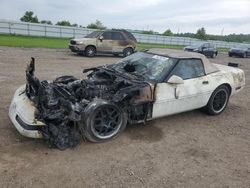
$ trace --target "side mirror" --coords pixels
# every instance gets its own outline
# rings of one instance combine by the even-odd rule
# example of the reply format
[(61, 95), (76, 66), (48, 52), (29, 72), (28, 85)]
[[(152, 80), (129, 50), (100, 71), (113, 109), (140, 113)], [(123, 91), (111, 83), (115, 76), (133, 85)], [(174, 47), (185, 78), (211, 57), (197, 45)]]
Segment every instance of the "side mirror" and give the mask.
[(103, 40), (103, 36), (99, 36), (99, 40), (102, 41)]
[(183, 84), (184, 82), (182, 78), (178, 76), (174, 75), (172, 75), (167, 82), (171, 84)]

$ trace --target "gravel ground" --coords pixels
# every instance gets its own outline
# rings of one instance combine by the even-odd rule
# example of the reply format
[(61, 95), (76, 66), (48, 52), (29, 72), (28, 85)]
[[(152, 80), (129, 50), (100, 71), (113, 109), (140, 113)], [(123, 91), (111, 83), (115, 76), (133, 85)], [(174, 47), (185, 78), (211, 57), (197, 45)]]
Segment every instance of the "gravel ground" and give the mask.
[(221, 187), (225, 188), (230, 187), (250, 187), (250, 86), (250, 59), (230, 58), (225, 54), (221, 54), (211, 61), (226, 65), (229, 61), (240, 63), (240, 68), (245, 69), (246, 79), (246, 88), (240, 93), (231, 99), (228, 107), (225, 112), (218, 116), (208, 116), (197, 110), (151, 121), (145, 125), (134, 125), (128, 126), (122, 135), (113, 141), (97, 144), (83, 142), (75, 148), (62, 151), (48, 148), (44, 141), (22, 137), (16, 130), (8, 118), (8, 107), (15, 90), (20, 85), (25, 83), (25, 67), (31, 56), (37, 58), (36, 75), (42, 79), (53, 79), (57, 76), (68, 74), (83, 77), (81, 70), (84, 68), (112, 63), (120, 59), (112, 56), (107, 57), (101, 56), (93, 58), (88, 58), (74, 55), (66, 50), (12, 48), (0, 47), (0, 173), (0, 187), (193, 187)]

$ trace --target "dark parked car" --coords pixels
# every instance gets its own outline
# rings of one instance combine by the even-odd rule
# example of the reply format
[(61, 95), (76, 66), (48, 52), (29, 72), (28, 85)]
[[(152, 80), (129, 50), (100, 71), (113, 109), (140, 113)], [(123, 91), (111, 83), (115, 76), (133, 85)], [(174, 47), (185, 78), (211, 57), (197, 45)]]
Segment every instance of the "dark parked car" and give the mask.
[(129, 32), (125, 30), (121, 30), (113, 29), (112, 30), (100, 31), (95, 31), (91, 33), (83, 38), (77, 38), (70, 40), (69, 47), (69, 49), (73, 52), (80, 54), (84, 54), (89, 57), (92, 57), (96, 55), (96, 53), (101, 53), (118, 55), (121, 54), (124, 56), (126, 56), (130, 55), (136, 51), (136, 48), (137, 42), (134, 36)]
[(228, 54), (230, 57), (235, 56), (246, 58), (246, 57), (250, 56), (250, 46), (242, 45), (240, 46), (239, 46), (236, 48), (231, 48), (228, 52)]
[(200, 43), (196, 43), (189, 46), (186, 46), (184, 49), (184, 51), (195, 52), (197, 52), (209, 57), (213, 58), (217, 56), (218, 52), (215, 46), (214, 45), (214, 44), (207, 42), (198, 42)]

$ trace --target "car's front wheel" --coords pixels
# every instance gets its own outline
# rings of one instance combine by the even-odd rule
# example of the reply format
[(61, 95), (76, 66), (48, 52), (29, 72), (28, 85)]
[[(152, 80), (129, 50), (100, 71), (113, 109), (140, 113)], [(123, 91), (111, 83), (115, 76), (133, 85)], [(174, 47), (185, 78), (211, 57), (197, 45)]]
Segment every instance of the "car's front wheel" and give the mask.
[(105, 102), (106, 101), (97, 101), (90, 105), (90, 106), (87, 110), (85, 117), (84, 124), (84, 132), (85, 136), (89, 141), (94, 142), (103, 142), (112, 139), (116, 137), (123, 131), (126, 126), (127, 122), (127, 115), (117, 106), (113, 104)]
[(86, 47), (85, 51), (85, 55), (88, 57), (94, 57), (96, 54), (96, 48), (93, 46), (89, 46), (87, 47)]
[(210, 115), (217, 115), (223, 112), (225, 109), (228, 103), (230, 94), (229, 88), (225, 85), (221, 85), (213, 92), (210, 98), (208, 103), (205, 108), (206, 112)]
[(215, 58), (217, 55), (216, 51), (215, 53), (214, 51), (213, 54), (212, 53), (211, 58)]

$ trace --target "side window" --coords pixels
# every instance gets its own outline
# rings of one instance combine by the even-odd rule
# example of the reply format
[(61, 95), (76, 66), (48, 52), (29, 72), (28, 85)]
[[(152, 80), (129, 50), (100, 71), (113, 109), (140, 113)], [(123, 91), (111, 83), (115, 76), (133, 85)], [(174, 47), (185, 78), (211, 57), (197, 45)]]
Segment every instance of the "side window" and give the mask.
[(104, 40), (111, 40), (112, 38), (112, 33), (110, 32), (104, 32), (102, 35)]
[(112, 40), (124, 40), (124, 38), (121, 33), (117, 32), (112, 32)]
[(185, 79), (189, 79), (199, 77), (205, 75), (204, 70), (203, 64), (201, 60), (197, 59), (186, 59), (184, 60), (179, 60), (178, 64), (176, 66), (173, 71), (171, 75), (175, 75), (180, 77), (185, 80)]
[(205, 43), (203, 46), (203, 47), (208, 48), (209, 48), (209, 43)]

